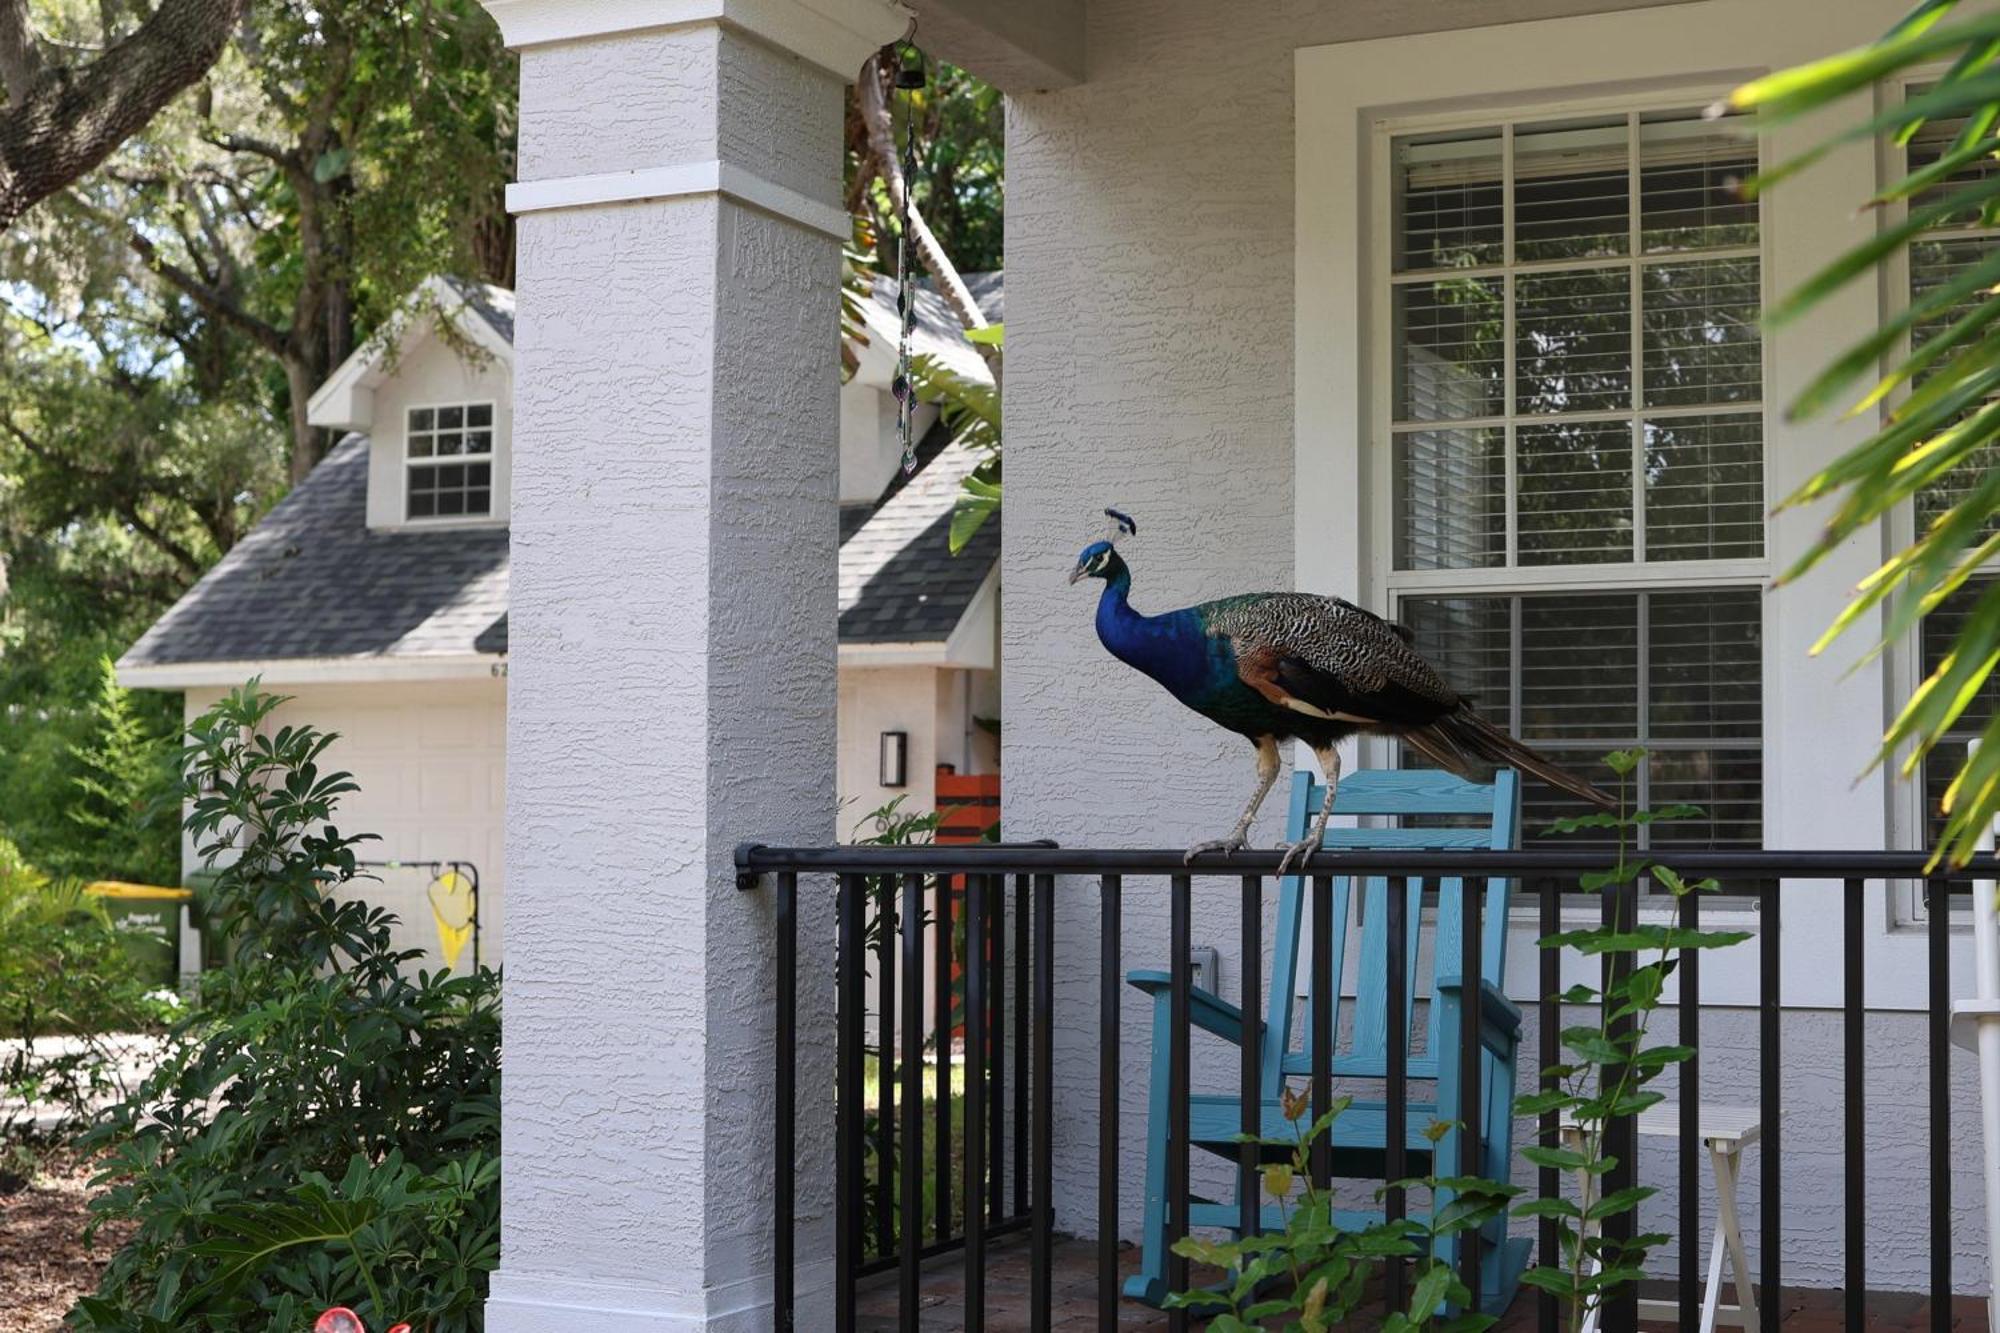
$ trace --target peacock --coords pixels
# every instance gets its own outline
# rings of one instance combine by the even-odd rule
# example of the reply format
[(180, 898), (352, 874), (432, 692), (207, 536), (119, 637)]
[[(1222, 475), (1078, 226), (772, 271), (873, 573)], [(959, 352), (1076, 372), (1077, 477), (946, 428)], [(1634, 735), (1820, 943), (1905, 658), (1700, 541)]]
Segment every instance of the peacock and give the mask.
[(1095, 619), (1099, 639), (1114, 656), (1152, 678), (1185, 705), (1217, 724), (1251, 739), (1257, 754), (1257, 782), (1250, 800), (1229, 837), (1193, 845), (1186, 857), (1244, 850), (1255, 816), (1280, 771), (1279, 741), (1298, 738), (1312, 747), (1325, 776), (1323, 801), (1307, 838), (1286, 846), (1279, 873), (1303, 870), (1320, 844), (1332, 811), (1340, 772), (1338, 741), (1360, 732), (1398, 736), (1445, 768), (1464, 775), (1476, 761), (1514, 767), (1600, 807), (1615, 808), (1616, 800), (1484, 720), (1415, 648), (1411, 631), (1337, 597), (1295, 593), (1258, 593), (1225, 598), (1150, 617), (1130, 605), (1131, 571), (1114, 544), (1120, 536), (1136, 534), (1136, 523), (1121, 511), (1106, 509), (1112, 532), (1081, 551), (1069, 582), (1089, 577), (1105, 581)]

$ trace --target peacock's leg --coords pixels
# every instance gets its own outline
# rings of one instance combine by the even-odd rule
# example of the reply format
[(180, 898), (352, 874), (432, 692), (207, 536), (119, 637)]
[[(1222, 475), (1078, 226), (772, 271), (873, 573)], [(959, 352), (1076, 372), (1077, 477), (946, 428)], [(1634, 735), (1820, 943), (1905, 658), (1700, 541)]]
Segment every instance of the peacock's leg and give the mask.
[(1303, 840), (1287, 845), (1277, 872), (1281, 877), (1295, 871), (1303, 873), (1307, 867), (1311, 854), (1320, 847), (1332, 812), (1341, 771), (1341, 763), (1337, 748), (1331, 745), (1314, 749), (1324, 775), (1324, 794), (1321, 806), (1308, 835)]
[(1224, 839), (1198, 843), (1188, 849), (1184, 860), (1191, 861), (1197, 855), (1210, 852), (1220, 852), (1226, 855), (1248, 847), (1247, 836), (1257, 812), (1276, 779), (1280, 768), (1280, 758), (1276, 738), (1272, 736), (1257, 737), (1258, 783), (1243, 813), (1230, 836)]

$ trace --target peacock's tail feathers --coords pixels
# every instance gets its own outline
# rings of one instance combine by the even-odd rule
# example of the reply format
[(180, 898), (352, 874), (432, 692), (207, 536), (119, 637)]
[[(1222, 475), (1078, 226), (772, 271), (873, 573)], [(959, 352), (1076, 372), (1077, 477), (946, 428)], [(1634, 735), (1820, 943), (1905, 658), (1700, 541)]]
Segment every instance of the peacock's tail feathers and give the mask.
[(1618, 808), (1617, 798), (1570, 772), (1465, 707), (1459, 707), (1427, 726), (1402, 733), (1404, 740), (1447, 769), (1465, 776), (1477, 760), (1522, 770), (1563, 791), (1609, 811)]

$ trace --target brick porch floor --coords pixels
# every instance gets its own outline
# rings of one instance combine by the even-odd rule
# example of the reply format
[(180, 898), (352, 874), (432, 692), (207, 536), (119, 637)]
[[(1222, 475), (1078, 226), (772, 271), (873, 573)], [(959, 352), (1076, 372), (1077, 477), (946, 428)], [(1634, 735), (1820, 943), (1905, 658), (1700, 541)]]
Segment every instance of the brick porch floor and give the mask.
[[(1012, 1237), (992, 1243), (987, 1270), (986, 1328), (994, 1333), (1011, 1333), (1028, 1328), (1028, 1246), (1024, 1237)], [(1052, 1327), (1060, 1331), (1096, 1328), (1095, 1248), (1090, 1241), (1057, 1241)], [(949, 1254), (932, 1262), (923, 1275), (917, 1329), (942, 1333), (963, 1329), (964, 1292), (959, 1257)], [(1783, 1324), (1788, 1333), (1840, 1333), (1844, 1326), (1838, 1291), (1796, 1290), (1788, 1292)], [(1883, 1333), (1918, 1333), (1929, 1328), (1929, 1300), (1918, 1294), (1872, 1293), (1868, 1301), (1868, 1328)], [(899, 1329), (896, 1278), (892, 1272), (870, 1280), (860, 1295), (861, 1333), (889, 1333)], [(1954, 1302), (1953, 1327), (1966, 1333), (1985, 1333), (1987, 1323), (1981, 1299), (1961, 1296)], [(1126, 1302), (1121, 1308), (1119, 1330), (1164, 1330), (1168, 1326), (1163, 1313)], [(1529, 1333), (1535, 1326), (1533, 1293), (1523, 1293), (1499, 1325), (1496, 1333)], [(1127, 1267), (1136, 1266), (1137, 1251), (1127, 1248), (1124, 1257)], [(1373, 1319), (1353, 1326), (1360, 1333), (1377, 1327)]]

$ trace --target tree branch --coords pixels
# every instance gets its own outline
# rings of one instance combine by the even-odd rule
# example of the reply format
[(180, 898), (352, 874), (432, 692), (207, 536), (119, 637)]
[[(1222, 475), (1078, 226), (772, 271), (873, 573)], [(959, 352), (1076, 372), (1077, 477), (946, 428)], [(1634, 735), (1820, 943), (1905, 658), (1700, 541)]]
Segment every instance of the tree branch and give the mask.
[[(910, 195), (897, 148), (886, 90), (887, 77), (878, 51), (863, 64), (857, 86), (857, 98), (876, 166), (887, 187), (892, 205), (907, 217), (910, 237), (924, 265), (938, 285), (939, 292), (968, 332), (986, 327), (988, 322)], [(999, 349), (983, 344), (975, 345), (998, 379), (1000, 368)]]
[(282, 166), (289, 166), (293, 160), (291, 152), (275, 143), (257, 136), (237, 133), (205, 134), (203, 139), (210, 144), (225, 151), (249, 154), (264, 158)]
[(287, 332), (247, 312), (217, 289), (161, 255), (151, 240), (135, 230), (127, 236), (130, 246), (149, 270), (161, 276), (186, 294), (209, 313), (238, 327), (262, 348), (281, 358), (287, 353), (289, 340)]
[(119, 512), (131, 526), (189, 575), (190, 580), (199, 579), (205, 571), (205, 565), (181, 543), (144, 518), (135, 502), (126, 499), (118, 505)]
[(10, 113), (0, 120), (0, 229), (8, 226), (29, 208), (101, 163), (122, 143), (145, 126), (172, 98), (201, 77), (219, 56), (246, 0), (166, 0), (134, 31), (87, 65), (69, 69), (40, 68), (16, 88), (16, 78), (28, 71), (19, 53), (34, 50), (26, 28), (25, 0), (0, 0), (0, 73), (7, 77)]

